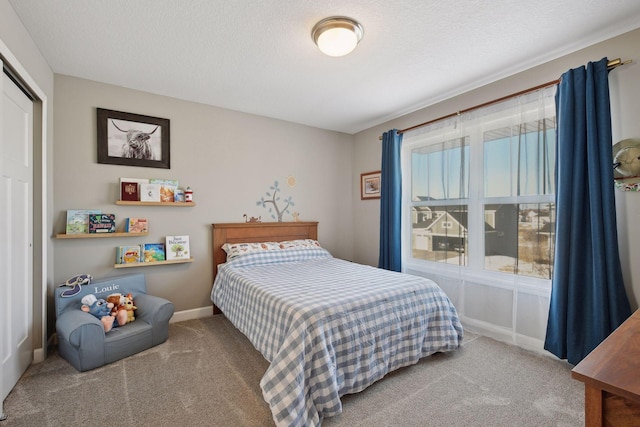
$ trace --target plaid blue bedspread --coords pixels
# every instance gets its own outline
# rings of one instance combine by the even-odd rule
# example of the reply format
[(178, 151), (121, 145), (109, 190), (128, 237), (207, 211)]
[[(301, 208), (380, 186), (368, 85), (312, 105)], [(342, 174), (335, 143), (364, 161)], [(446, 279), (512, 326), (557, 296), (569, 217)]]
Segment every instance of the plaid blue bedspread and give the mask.
[(340, 397), (345, 394), (359, 392), (393, 370), (416, 363), (421, 358), (435, 353), (457, 349), (461, 344), (463, 332), (457, 313), (447, 296), (433, 281), (420, 277), (378, 269), (334, 258), (324, 249), (254, 252), (219, 265), (211, 296), (213, 302), (270, 363), (260, 383), (266, 402), (270, 405), (274, 420), (278, 426), (320, 426), (322, 419), (342, 412)]

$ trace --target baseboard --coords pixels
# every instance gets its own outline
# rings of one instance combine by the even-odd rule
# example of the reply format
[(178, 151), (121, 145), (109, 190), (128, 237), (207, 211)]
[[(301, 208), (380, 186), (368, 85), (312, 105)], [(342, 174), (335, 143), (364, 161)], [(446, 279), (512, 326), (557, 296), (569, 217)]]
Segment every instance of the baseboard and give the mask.
[[(32, 354), (33, 359), (32, 363), (36, 364), (42, 362), (46, 359), (47, 353), (44, 348), (34, 348)], [(49, 348), (57, 343), (57, 336), (55, 332), (47, 339), (47, 348)]]
[(33, 363), (40, 363), (44, 361), (46, 357), (45, 358), (46, 355), (44, 349), (40, 348), (38, 348), (33, 350)]
[(519, 334), (514, 335), (510, 329), (497, 327), (495, 325), (467, 318), (462, 318), (461, 322), (465, 330), (503, 342), (537, 353), (541, 355), (555, 357), (544, 349), (544, 341)]
[(208, 306), (204, 307), (176, 312), (175, 312), (170, 320), (170, 324), (171, 323), (179, 322), (188, 320), (199, 319), (212, 316), (213, 314), (213, 306)]
[(511, 329), (499, 327), (493, 324), (488, 323), (460, 316), (460, 319), (464, 330), (468, 330), (471, 332), (488, 337), (493, 339), (511, 344), (515, 344), (513, 341), (513, 336)]

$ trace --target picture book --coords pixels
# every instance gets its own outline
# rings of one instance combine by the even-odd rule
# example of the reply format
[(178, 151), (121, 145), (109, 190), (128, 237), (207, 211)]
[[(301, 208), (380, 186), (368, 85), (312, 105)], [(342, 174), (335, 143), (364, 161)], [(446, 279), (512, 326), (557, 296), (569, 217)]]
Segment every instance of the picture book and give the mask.
[(139, 183), (135, 182), (122, 181), (121, 184), (121, 195), (120, 200), (127, 201), (140, 201), (139, 188)]
[(143, 246), (143, 262), (148, 262), (165, 261), (165, 247), (164, 243), (144, 243)]
[(174, 202), (174, 194), (176, 189), (178, 188), (179, 184), (177, 180), (157, 179), (150, 179), (149, 182), (151, 184), (160, 184), (160, 202)]
[(178, 236), (166, 236), (166, 247), (165, 245), (166, 253), (166, 260), (173, 260), (190, 259), (191, 255), (190, 254), (189, 239), (189, 235), (180, 235)]
[(142, 249), (140, 245), (128, 245), (124, 246), (118, 246), (116, 249), (116, 264), (123, 264), (136, 263), (141, 262), (141, 257)]
[(161, 202), (160, 191), (160, 184), (144, 183), (140, 183), (140, 202)]
[(76, 210), (67, 210), (66, 234), (81, 234), (89, 232), (89, 214), (99, 214), (102, 212), (99, 210), (95, 210), (80, 209)]
[(100, 214), (89, 214), (89, 233), (113, 233), (116, 231), (115, 220), (115, 214)]
[(138, 195), (136, 200), (139, 201), (140, 199), (139, 193), (140, 189), (140, 184), (147, 183), (149, 182), (149, 179), (145, 178), (120, 178), (120, 200), (133, 200), (131, 199), (127, 199), (126, 196), (123, 191), (123, 183), (133, 184), (133, 183), (137, 184), (136, 186), (138, 190)]
[(160, 201), (163, 202), (174, 202), (174, 198), (175, 188), (172, 187), (162, 186), (160, 188)]
[(174, 202), (179, 203), (185, 202), (185, 193), (184, 189), (180, 188), (176, 188), (174, 191)]
[(128, 233), (145, 233), (149, 231), (148, 226), (148, 222), (146, 218), (126, 218), (125, 222), (124, 231)]
[(175, 187), (175, 188), (179, 187), (179, 182), (178, 180), (164, 179), (159, 179), (153, 178), (155, 179), (149, 179), (149, 183), (154, 183), (163, 185), (168, 186)]

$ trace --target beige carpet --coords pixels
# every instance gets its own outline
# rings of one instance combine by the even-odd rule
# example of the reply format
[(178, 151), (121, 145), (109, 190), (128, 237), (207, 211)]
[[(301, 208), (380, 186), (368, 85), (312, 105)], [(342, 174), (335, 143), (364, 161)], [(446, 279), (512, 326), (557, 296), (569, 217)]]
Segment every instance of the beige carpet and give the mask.
[[(259, 381), (268, 364), (243, 336), (222, 316), (171, 324), (168, 342), (121, 361), (89, 372), (79, 373), (53, 351), (45, 362), (30, 367), (4, 402), (4, 411), (8, 418), (0, 426), (79, 426), (83, 425), (168, 426), (273, 426), (271, 414), (262, 397)], [(467, 332), (463, 348), (453, 353), (436, 355), (424, 359), (418, 364), (393, 373), (360, 393), (343, 397), (343, 414), (324, 420), (323, 426), (578, 426), (584, 425), (582, 384), (570, 378), (570, 365)]]

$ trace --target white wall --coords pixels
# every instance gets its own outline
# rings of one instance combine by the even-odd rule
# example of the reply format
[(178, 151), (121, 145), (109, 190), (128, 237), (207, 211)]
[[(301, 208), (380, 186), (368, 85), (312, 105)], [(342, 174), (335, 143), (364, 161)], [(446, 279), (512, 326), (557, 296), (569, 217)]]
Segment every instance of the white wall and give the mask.
[[(106, 213), (113, 213), (121, 220), (128, 216), (141, 216), (149, 219), (150, 235), (142, 238), (55, 240), (55, 278), (58, 283), (75, 274), (88, 273), (100, 278), (137, 271), (146, 275), (150, 293), (170, 299), (178, 311), (209, 307), (212, 280), (211, 222), (244, 222), (243, 215), (262, 217), (263, 222), (274, 221), (266, 209), (255, 204), (278, 179), (282, 198), (291, 196), (295, 204), (292, 210), (300, 213), (301, 220), (319, 221), (319, 239), (336, 257), (353, 259), (352, 220), (352, 191), (349, 185), (352, 163), (352, 136), (161, 96), (62, 75), (55, 75), (55, 176), (54, 229), (56, 233), (64, 232), (66, 209), (100, 209)], [(171, 131), (171, 169), (97, 164), (96, 107), (169, 119)], [(192, 208), (117, 206), (119, 177), (177, 179), (181, 184), (193, 187), (196, 206)], [(141, 242), (160, 242), (169, 234), (188, 234), (194, 263), (120, 270), (114, 270), (115, 246)], [(296, 177), (296, 187), (288, 187), (286, 180), (290, 176)], [(293, 221), (292, 215), (285, 215), (284, 221)]]
[(34, 137), (34, 211), (34, 320), (34, 347), (36, 351), (35, 360), (38, 360), (46, 354), (47, 335), (43, 314), (48, 284), (53, 283), (52, 243), (48, 237), (52, 231), (52, 214), (53, 198), (52, 194), (53, 178), (53, 110), (51, 106), (54, 90), (53, 73), (7, 0), (0, 0), (0, 56), (20, 77), (40, 99), (35, 104), (34, 125), (36, 133)]
[[(640, 58), (638, 54), (638, 46), (640, 42), (640, 29), (617, 40), (616, 44), (606, 48), (620, 53), (616, 56), (634, 60), (633, 64), (623, 66), (610, 73), (610, 81), (613, 143), (629, 138), (640, 138), (640, 121), (637, 116), (640, 111)], [(625, 192), (616, 190), (616, 205), (620, 256), (625, 284), (633, 309), (637, 309), (640, 305), (640, 246), (640, 229), (637, 225), (640, 221), (640, 193), (634, 192)]]
[[(379, 135), (392, 128), (403, 129), (541, 84), (558, 79), (565, 71), (605, 57), (611, 59), (620, 58), (624, 60), (630, 59), (634, 62), (610, 72), (610, 83), (612, 110), (613, 143), (628, 138), (640, 138), (640, 121), (637, 116), (640, 109), (640, 59), (637, 47), (640, 43), (640, 30), (635, 30), (491, 84), (450, 99), (361, 132), (355, 135), (353, 176), (352, 181), (354, 191), (359, 188), (359, 173), (380, 169), (381, 157)], [(640, 194), (616, 191), (620, 254), (626, 288), (633, 308), (638, 308), (640, 300), (640, 262), (640, 229), (637, 225), (640, 215)], [(379, 201), (361, 201), (354, 195), (354, 240), (355, 261), (377, 266), (379, 239), (378, 235), (379, 221)]]

